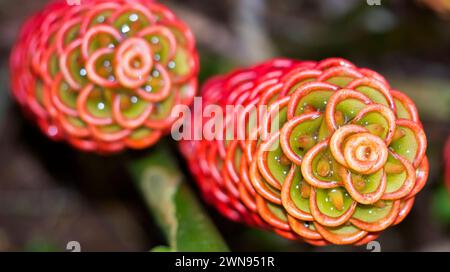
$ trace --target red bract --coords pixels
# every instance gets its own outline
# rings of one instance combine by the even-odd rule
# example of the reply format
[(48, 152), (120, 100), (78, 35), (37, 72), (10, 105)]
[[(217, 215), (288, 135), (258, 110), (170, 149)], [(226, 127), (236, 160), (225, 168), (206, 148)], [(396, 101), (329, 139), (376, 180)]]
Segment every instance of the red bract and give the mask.
[[(411, 210), (415, 196), (425, 185), (428, 174), (428, 163), (425, 153), (427, 142), (415, 106), (405, 94), (392, 89), (382, 76), (371, 70), (357, 67), (343, 59), (328, 59), (317, 62), (276, 59), (257, 66), (236, 71), (230, 74), (212, 79), (203, 86), (202, 93), (204, 106), (218, 104), (226, 113), (222, 135), (235, 136), (213, 140), (189, 140), (181, 142), (181, 149), (206, 199), (230, 219), (272, 230), (288, 239), (303, 240), (314, 245), (337, 244), (364, 244), (376, 238), (381, 231), (402, 221)], [(224, 109), (228, 105), (242, 105), (244, 109), (228, 112)], [(258, 106), (256, 112), (261, 122), (254, 122), (250, 112)], [(204, 129), (195, 126), (193, 131)]]
[(54, 139), (64, 140), (81, 150), (105, 153), (115, 152), (128, 148), (141, 149), (152, 145), (164, 134), (170, 131), (171, 124), (175, 121), (171, 114), (172, 108), (179, 104), (190, 104), (195, 94), (197, 85), (198, 61), (193, 35), (187, 26), (165, 7), (150, 0), (83, 0), (80, 5), (70, 5), (63, 1), (54, 1), (26, 22), (12, 52), (10, 63), (13, 94), (21, 106), (29, 113), (45, 134)]

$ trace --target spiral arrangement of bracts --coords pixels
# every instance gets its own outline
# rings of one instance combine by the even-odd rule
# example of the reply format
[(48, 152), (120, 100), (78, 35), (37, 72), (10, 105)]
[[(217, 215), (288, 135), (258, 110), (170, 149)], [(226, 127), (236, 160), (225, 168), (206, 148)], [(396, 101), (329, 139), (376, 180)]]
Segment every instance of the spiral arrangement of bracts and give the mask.
[[(300, 239), (315, 245), (336, 244), (364, 244), (376, 238), (381, 231), (402, 221), (411, 210), (415, 196), (425, 185), (428, 174), (428, 162), (425, 154), (427, 142), (413, 102), (401, 92), (392, 89), (382, 76), (371, 70), (357, 67), (348, 61), (340, 59), (328, 59), (317, 62), (276, 59), (260, 65), (215, 78), (206, 83), (202, 90), (203, 104), (216, 104), (224, 108), (228, 105), (242, 105), (245, 109), (226, 114), (223, 134), (230, 133), (228, 129), (240, 121), (246, 126), (231, 131), (236, 134), (245, 133), (245, 138), (226, 137), (222, 139), (182, 141), (181, 149), (206, 199), (228, 218), (272, 230), (288, 239)], [(261, 123), (251, 122), (249, 111), (256, 106), (266, 106)]]
[(175, 117), (171, 116), (171, 109), (178, 104), (190, 104), (195, 94), (197, 86), (198, 60), (193, 35), (187, 26), (181, 21), (167, 8), (150, 0), (83, 0), (80, 5), (69, 5), (64, 1), (54, 1), (26, 22), (13, 50), (10, 62), (13, 94), (17, 100), (38, 124), (44, 133), (54, 139), (63, 139), (79, 149), (104, 153), (115, 152), (128, 147), (138, 149), (148, 147), (169, 131)]

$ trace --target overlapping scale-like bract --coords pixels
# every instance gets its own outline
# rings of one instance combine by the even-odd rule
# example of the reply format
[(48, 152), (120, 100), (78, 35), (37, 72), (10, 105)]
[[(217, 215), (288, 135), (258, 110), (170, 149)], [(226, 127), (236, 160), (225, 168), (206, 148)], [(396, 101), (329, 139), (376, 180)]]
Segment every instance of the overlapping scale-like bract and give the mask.
[(230, 219), (272, 230), (289, 239), (302, 240), (315, 245), (336, 244), (364, 244), (376, 238), (381, 231), (402, 221), (411, 210), (415, 195), (424, 187), (428, 174), (428, 162), (425, 154), (426, 138), (414, 104), (405, 94), (392, 89), (382, 76), (371, 70), (357, 67), (348, 61), (340, 59), (328, 59), (318, 62), (276, 59), (263, 64), (212, 79), (203, 86), (202, 95), (204, 105), (218, 104), (225, 110), (226, 105), (241, 105), (246, 109), (256, 106), (266, 105), (262, 121), (256, 124), (250, 121), (249, 110), (237, 111), (226, 114), (223, 134), (230, 132), (226, 130), (240, 121), (246, 126), (233, 132), (239, 135), (239, 130), (246, 135), (245, 139), (229, 137), (223, 139), (182, 141), (181, 148), (206, 199)]
[(140, 149), (150, 146), (170, 130), (170, 126), (175, 120), (170, 114), (173, 107), (178, 104), (190, 104), (195, 94), (197, 86), (198, 59), (193, 36), (189, 28), (167, 8), (151, 0), (82, 0), (79, 5), (70, 5), (65, 1), (54, 1), (26, 22), (11, 55), (11, 77), (13, 93), (16, 99), (38, 124), (44, 133), (54, 139), (63, 139), (79, 149), (104, 153), (116, 152), (128, 148)]

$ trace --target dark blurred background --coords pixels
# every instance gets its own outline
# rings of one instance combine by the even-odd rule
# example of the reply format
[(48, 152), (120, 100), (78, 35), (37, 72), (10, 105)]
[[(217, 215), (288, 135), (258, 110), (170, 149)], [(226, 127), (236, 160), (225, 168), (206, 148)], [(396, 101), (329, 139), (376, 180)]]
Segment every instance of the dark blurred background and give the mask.
[[(196, 35), (201, 59), (201, 80), (240, 65), (247, 65), (276, 56), (318, 60), (328, 57), (344, 57), (361, 67), (368, 67), (385, 75), (392, 86), (408, 94), (417, 104), (429, 141), (428, 155), (430, 159), (431, 170), (428, 184), (418, 196), (412, 212), (403, 223), (384, 232), (379, 239), (383, 251), (450, 251), (450, 199), (443, 186), (443, 165), (442, 161), (443, 143), (450, 134), (450, 0), (380, 0), (173, 0), (160, 2), (170, 7), (190, 25)], [(157, 245), (164, 244), (164, 239), (135, 188), (126, 168), (130, 159), (141, 156), (142, 152), (131, 151), (108, 157), (78, 152), (64, 144), (51, 142), (24, 118), (10, 96), (8, 73), (8, 56), (22, 22), (34, 12), (45, 5), (46, 0), (0, 0), (0, 251), (65, 251), (67, 242), (73, 240), (81, 242), (83, 251), (146, 251)], [(233, 251), (366, 251), (365, 247), (314, 247), (285, 240), (269, 233), (252, 229), (226, 221), (211, 208), (206, 208)], [(187, 171), (188, 182), (195, 188)]]

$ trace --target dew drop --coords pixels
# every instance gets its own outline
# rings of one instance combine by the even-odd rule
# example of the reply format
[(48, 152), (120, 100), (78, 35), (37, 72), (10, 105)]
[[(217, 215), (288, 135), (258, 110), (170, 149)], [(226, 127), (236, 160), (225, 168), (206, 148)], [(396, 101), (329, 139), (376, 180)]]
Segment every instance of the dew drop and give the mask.
[(144, 88), (145, 91), (147, 92), (151, 92), (152, 91), (152, 87), (150, 85), (146, 85)]
[(170, 69), (174, 69), (176, 66), (176, 65), (175, 61), (170, 61), (168, 64), (168, 68)]
[(160, 76), (160, 72), (156, 70), (155, 69), (152, 73), (152, 76), (156, 78)]
[(47, 130), (48, 135), (52, 137), (52, 136), (56, 136), (58, 132), (58, 128), (55, 126), (49, 126)]
[(130, 15), (129, 18), (130, 21), (135, 22), (138, 20), (138, 15), (134, 13)]
[(97, 22), (102, 23), (105, 21), (105, 17), (103, 15), (99, 15), (101, 16), (97, 17)]
[(154, 37), (151, 38), (151, 42), (154, 44), (158, 44), (159, 42), (159, 38), (154, 36)]
[(129, 26), (125, 24), (125, 25), (122, 26), (121, 30), (122, 34), (123, 32), (124, 34), (129, 32), (130, 31), (130, 27)]
[(97, 107), (99, 110), (103, 110), (105, 108), (105, 104), (103, 102), (99, 102), (97, 105)]

